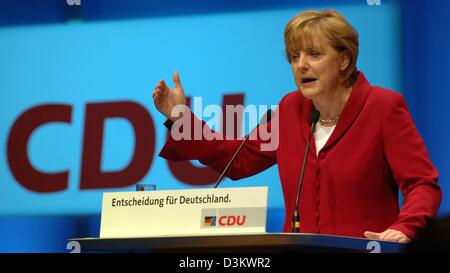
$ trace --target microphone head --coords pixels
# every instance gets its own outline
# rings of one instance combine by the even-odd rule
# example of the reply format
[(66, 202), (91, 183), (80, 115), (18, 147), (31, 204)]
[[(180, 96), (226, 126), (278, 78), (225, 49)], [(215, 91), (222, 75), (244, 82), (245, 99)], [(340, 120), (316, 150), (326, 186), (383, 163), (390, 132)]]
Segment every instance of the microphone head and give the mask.
[(270, 122), (274, 114), (274, 113), (270, 108), (263, 116), (260, 121), (260, 124), (264, 124)]
[(311, 113), (310, 120), (310, 122), (314, 124), (318, 122), (320, 116), (320, 112), (314, 108), (313, 109)]

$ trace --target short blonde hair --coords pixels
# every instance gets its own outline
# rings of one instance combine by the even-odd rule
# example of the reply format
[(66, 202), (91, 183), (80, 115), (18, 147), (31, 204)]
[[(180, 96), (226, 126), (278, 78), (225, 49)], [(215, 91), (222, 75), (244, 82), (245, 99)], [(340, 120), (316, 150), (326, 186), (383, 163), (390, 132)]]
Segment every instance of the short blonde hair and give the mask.
[(347, 21), (341, 14), (333, 10), (326, 9), (322, 11), (314, 10), (305, 11), (293, 17), (286, 26), (284, 34), (285, 42), (285, 48), (287, 59), (291, 64), (290, 54), (299, 49), (298, 46), (312, 45), (312, 37), (318, 34), (324, 34), (330, 44), (336, 51), (346, 53), (350, 60), (348, 67), (342, 73), (345, 83), (350, 87), (356, 80), (358, 73), (356, 65), (358, 54), (358, 33)]

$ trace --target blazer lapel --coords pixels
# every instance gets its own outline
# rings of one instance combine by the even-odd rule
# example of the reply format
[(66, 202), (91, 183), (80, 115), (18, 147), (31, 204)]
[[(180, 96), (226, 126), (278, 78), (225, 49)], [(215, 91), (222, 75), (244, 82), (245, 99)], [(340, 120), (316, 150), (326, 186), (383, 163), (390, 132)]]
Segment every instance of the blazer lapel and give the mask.
[(370, 90), (371, 86), (364, 76), (362, 72), (359, 72), (358, 78), (354, 85), (350, 96), (347, 102), (344, 107), (339, 120), (332, 134), (322, 149), (322, 152), (326, 150), (341, 138), (350, 127), (358, 116), (362, 109), (364, 105)]

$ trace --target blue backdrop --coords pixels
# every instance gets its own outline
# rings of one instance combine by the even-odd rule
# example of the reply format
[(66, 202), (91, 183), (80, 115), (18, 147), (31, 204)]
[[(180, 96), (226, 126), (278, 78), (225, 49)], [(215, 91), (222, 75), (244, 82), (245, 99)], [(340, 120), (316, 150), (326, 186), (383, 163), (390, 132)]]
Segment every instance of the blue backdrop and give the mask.
[[(450, 145), (445, 142), (445, 121), (450, 117), (448, 107), (450, 85), (445, 80), (447, 66), (450, 61), (450, 27), (448, 21), (450, 2), (445, 0), (423, 1), (379, 1), (381, 5), (369, 5), (366, 0), (329, 1), (178, 1), (82, 1), (80, 5), (69, 5), (63, 0), (43, 1), (0, 1), (0, 112), (0, 139), (3, 152), (0, 159), (0, 252), (32, 252), (65, 251), (65, 239), (73, 237), (98, 236), (102, 192), (132, 190), (132, 186), (110, 189), (80, 189), (84, 137), (86, 120), (86, 105), (122, 101), (130, 101), (146, 108), (155, 126), (155, 150), (150, 167), (139, 181), (156, 183), (159, 189), (195, 188), (200, 186), (180, 182), (164, 161), (156, 156), (164, 141), (166, 132), (162, 126), (163, 118), (152, 105), (151, 91), (161, 77), (171, 82), (171, 73), (178, 68), (186, 91), (191, 96), (201, 96), (204, 104), (221, 104), (225, 96), (244, 95), (244, 104), (276, 104), (285, 93), (295, 89), (290, 70), (283, 54), (283, 29), (288, 20), (297, 13), (308, 8), (333, 8), (341, 12), (356, 28), (360, 35), (360, 54), (358, 66), (372, 83), (404, 93), (418, 128), (440, 173), (440, 183), (444, 193), (440, 215), (450, 212), (450, 202), (446, 196), (449, 186), (448, 154)], [(46, 193), (31, 191), (19, 183), (11, 171), (6, 152), (9, 134), (18, 117), (32, 107), (51, 103), (71, 106), (71, 123), (50, 123), (38, 128), (30, 137), (27, 149), (30, 162), (35, 168), (47, 173), (68, 171), (67, 187), (63, 190)], [(116, 118), (106, 121), (102, 146), (101, 171), (117, 171), (128, 165), (135, 143), (132, 127), (126, 120)], [(276, 166), (258, 175), (238, 182), (224, 181), (223, 186), (269, 185), (268, 231), (280, 231), (284, 217), (284, 207)]]

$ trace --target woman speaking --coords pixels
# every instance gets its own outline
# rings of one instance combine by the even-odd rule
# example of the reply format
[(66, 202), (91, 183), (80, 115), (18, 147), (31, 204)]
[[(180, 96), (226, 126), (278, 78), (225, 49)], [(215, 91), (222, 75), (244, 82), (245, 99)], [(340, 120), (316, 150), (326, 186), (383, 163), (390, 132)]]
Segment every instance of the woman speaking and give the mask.
[[(441, 190), (437, 183), (438, 173), (430, 159), (423, 141), (415, 126), (402, 96), (387, 89), (370, 85), (363, 73), (356, 68), (358, 52), (358, 34), (342, 15), (332, 10), (317, 11), (309, 10), (296, 15), (286, 26), (284, 35), (286, 55), (291, 67), (298, 90), (285, 95), (279, 104), (277, 111), (277, 148), (272, 150), (259, 149), (264, 140), (258, 138), (247, 141), (227, 172), (228, 178), (238, 179), (254, 175), (277, 163), (285, 202), (285, 233), (292, 230), (292, 217), (298, 200), (297, 212), (300, 217), (300, 232), (358, 237), (408, 243), (425, 224), (436, 215), (441, 199)], [(196, 159), (221, 173), (243, 140), (175, 140), (170, 135), (160, 155), (169, 160), (187, 160)], [(178, 73), (173, 73), (174, 88), (169, 88), (163, 80), (159, 82), (153, 92), (153, 98), (156, 108), (171, 121), (175, 122), (180, 117), (171, 115), (173, 107), (187, 104)], [(192, 118), (192, 126), (200, 124), (202, 130), (210, 130), (205, 123), (197, 119), (189, 110), (183, 114)], [(309, 138), (311, 142), (301, 185), (299, 185), (303, 159)], [(403, 207), (399, 208), (398, 192), (399, 188), (404, 197)], [(317, 122), (311, 120), (311, 113), (321, 113)], [(271, 127), (273, 122), (269, 122), (266, 126)], [(298, 199), (297, 190), (301, 189)]]

